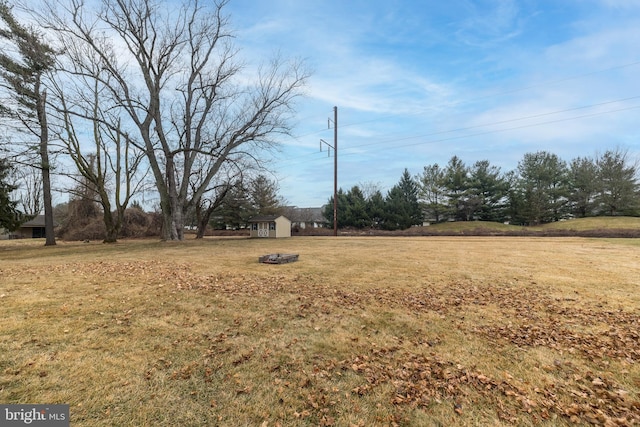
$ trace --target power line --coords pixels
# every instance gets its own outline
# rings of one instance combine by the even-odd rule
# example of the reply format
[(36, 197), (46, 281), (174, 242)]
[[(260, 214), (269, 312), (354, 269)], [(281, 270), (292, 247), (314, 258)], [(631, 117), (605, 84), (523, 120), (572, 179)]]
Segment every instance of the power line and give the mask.
[[(640, 105), (628, 107), (613, 110), (583, 115), (537, 123), (489, 131), (465, 135), (437, 140), (426, 141), (410, 144), (395, 146), (392, 148), (402, 148), (419, 145), (428, 144), (472, 137), (485, 135), (494, 133), (498, 133), (521, 129), (549, 124), (581, 119), (591, 117), (636, 109), (640, 109)], [(356, 153), (347, 153), (343, 155), (358, 154)]]
[[(420, 145), (432, 144), (486, 135), (533, 127), (546, 125), (547, 124), (556, 123), (592, 117), (637, 109), (640, 109), (640, 105), (637, 105), (618, 109), (595, 113), (548, 121), (536, 123), (489, 131), (452, 137), (426, 141), (409, 144), (399, 145), (395, 145), (391, 148), (395, 149), (399, 148), (403, 148)], [(360, 154), (356, 152), (346, 153), (342, 152), (340, 156), (350, 156)], [(320, 158), (316, 158), (312, 160), (320, 160)]]
[(393, 138), (393, 139), (358, 145), (350, 148), (359, 148), (384, 144), (389, 142), (420, 138), (431, 136), (457, 132), (479, 128), (526, 120), (548, 116), (567, 112), (580, 110), (598, 107), (610, 104), (623, 102), (640, 98), (640, 94), (639, 96), (630, 97), (583, 106), (575, 107), (527, 116), (493, 122), (478, 124), (479, 125), (470, 126), (418, 135), (411, 136), (400, 138)]
[[(533, 119), (563, 113), (597, 107), (632, 100), (639, 99), (640, 95), (593, 104), (527, 116), (494, 122), (490, 122), (476, 125), (419, 135), (410, 136), (401, 138), (392, 138), (342, 149), (342, 155), (348, 155), (362, 154), (359, 152), (348, 152), (351, 150), (365, 148), (389, 143), (452, 133), (468, 130)], [(567, 121), (576, 120), (640, 108), (640, 106), (629, 107), (560, 119), (541, 122), (513, 127), (451, 137), (400, 145), (394, 145), (388, 149), (402, 148), (468, 138), (526, 128)], [(315, 156), (318, 161), (317, 153), (311, 153), (302, 155), (283, 163), (279, 163), (281, 166), (301, 164), (303, 162), (291, 162), (289, 161)]]
[[(614, 70), (640, 65), (640, 61), (636, 61), (589, 72), (561, 78), (543, 81), (537, 84), (522, 87), (507, 91), (500, 92), (447, 104), (440, 107), (450, 107), (466, 103), (471, 103), (478, 100), (515, 93), (542, 86), (555, 84), (577, 79)], [(601, 105), (639, 98), (637, 96), (618, 100), (605, 102), (588, 106), (578, 107), (526, 117), (513, 119), (492, 123), (473, 126), (421, 135), (405, 137), (406, 138), (392, 138), (374, 143), (364, 144), (353, 148), (363, 147), (382, 144), (395, 141), (417, 138), (461, 131), (481, 127), (494, 125), (533, 118), (581, 109), (590, 108)], [(346, 127), (375, 122), (385, 119), (404, 116), (417, 116), (423, 114), (429, 110), (423, 110), (419, 112), (403, 114), (388, 115), (374, 119), (345, 124), (341, 124), (341, 127)], [(305, 137), (320, 134), (327, 129), (320, 129), (299, 135), (292, 135), (291, 138), (299, 142)], [(310, 153), (307, 155), (299, 156), (299, 158), (312, 156), (316, 153)]]
[[(635, 62), (627, 63), (589, 72), (561, 78), (543, 81), (539, 83), (521, 87), (506, 91), (498, 92), (482, 96), (445, 104), (438, 106), (438, 108), (451, 107), (463, 104), (470, 104), (476, 101), (492, 98), (525, 91), (531, 89), (543, 86), (552, 85), (582, 78), (606, 72), (630, 67), (640, 65), (640, 60)], [(413, 113), (388, 115), (374, 119), (351, 123), (341, 124), (341, 127), (346, 127), (375, 122), (387, 118), (387, 119), (402, 116), (416, 116), (421, 115), (429, 111), (433, 110), (433, 108), (418, 111)]]

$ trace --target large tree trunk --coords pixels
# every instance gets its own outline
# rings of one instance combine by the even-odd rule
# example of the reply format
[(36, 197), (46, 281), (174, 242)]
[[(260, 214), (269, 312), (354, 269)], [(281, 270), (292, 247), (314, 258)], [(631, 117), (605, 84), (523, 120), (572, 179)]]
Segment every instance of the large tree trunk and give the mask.
[(202, 239), (206, 231), (211, 216), (215, 207), (213, 208), (203, 209), (199, 202), (196, 206), (196, 220), (197, 222), (196, 239)]
[(225, 185), (221, 191), (215, 195), (213, 200), (209, 200), (206, 209), (204, 206), (202, 197), (198, 199), (195, 205), (197, 225), (196, 239), (200, 239), (203, 238), (210, 220), (212, 214), (223, 202), (227, 194), (231, 190), (231, 185)]
[[(51, 246), (56, 245), (53, 212), (50, 176), (50, 169), (48, 165), (48, 154), (42, 155), (43, 168), (42, 166), (43, 182), (44, 205), (45, 227), (45, 246)], [(45, 143), (45, 147), (41, 149), (46, 153), (47, 151), (47, 147)]]
[(108, 204), (102, 203), (103, 207), (103, 221), (105, 225), (105, 237), (102, 243), (116, 243), (124, 222), (124, 214), (125, 208), (120, 206), (116, 208), (115, 213), (110, 210), (110, 205)]
[(176, 196), (167, 195), (161, 196), (161, 211), (163, 220), (162, 225), (161, 236), (162, 240), (184, 240), (184, 225), (183, 204), (180, 203), (180, 199)]
[(178, 198), (172, 209), (172, 223), (173, 227), (172, 232), (172, 240), (184, 240), (184, 220), (183, 209), (182, 204), (178, 203)]
[[(50, 165), (48, 153), (48, 129), (46, 113), (46, 90), (38, 98), (37, 107), (37, 113), (40, 126), (40, 142), (39, 146), (43, 184), (43, 190), (45, 225), (45, 246), (51, 246), (56, 245), (53, 212), (51, 189), (50, 172)], [(40, 79), (38, 78), (36, 84), (35, 93), (39, 94), (39, 85)]]
[(166, 181), (166, 186), (162, 187), (166, 189), (167, 194), (161, 196), (161, 207), (163, 218), (162, 240), (184, 240), (184, 206), (185, 202), (179, 195), (176, 183), (175, 174), (176, 172), (173, 158), (167, 155), (165, 171)]
[(200, 201), (198, 201), (195, 206), (196, 217), (197, 227), (195, 239), (203, 239), (208, 223), (209, 217), (204, 218), (207, 215), (203, 215), (203, 209)]
[(197, 229), (195, 239), (203, 239), (207, 226), (207, 224), (201, 225), (200, 222), (197, 226)]
[(160, 199), (161, 197), (160, 206), (162, 218), (161, 240), (165, 241), (168, 240), (172, 240), (171, 236), (172, 236), (173, 221), (171, 213), (171, 204), (167, 195), (160, 192)]
[(117, 240), (119, 230), (111, 212), (107, 212), (106, 209), (103, 214), (103, 218), (105, 226), (105, 237), (102, 243), (115, 243)]

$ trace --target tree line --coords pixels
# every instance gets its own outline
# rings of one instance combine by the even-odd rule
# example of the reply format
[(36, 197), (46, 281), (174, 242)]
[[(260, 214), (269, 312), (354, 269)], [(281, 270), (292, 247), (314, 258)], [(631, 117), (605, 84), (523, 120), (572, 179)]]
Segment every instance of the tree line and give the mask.
[[(541, 151), (525, 154), (514, 170), (505, 172), (485, 159), (468, 165), (457, 156), (453, 156), (444, 167), (436, 163), (425, 166), (421, 174), (413, 176), (405, 169), (398, 183), (384, 195), (378, 189), (366, 195), (358, 185), (345, 192), (342, 188), (338, 193), (338, 227), (371, 228), (391, 230), (404, 229), (427, 222), (460, 221), (474, 220), (504, 222), (520, 225), (537, 225), (575, 217), (628, 215), (640, 216), (640, 185), (638, 181), (638, 164), (623, 149), (613, 149), (592, 157), (576, 157), (568, 163), (552, 153)], [(333, 196), (326, 205), (324, 214), (329, 223), (333, 223)]]
[[(277, 181), (270, 179), (265, 175), (260, 174), (253, 178), (247, 179), (229, 189), (227, 194), (219, 198), (220, 202), (213, 206), (211, 216), (204, 215), (198, 206), (187, 211), (185, 215), (185, 226), (194, 233), (196, 238), (201, 238), (212, 229), (238, 229), (246, 227), (248, 220), (257, 215), (274, 215), (287, 214), (284, 200), (278, 194), (279, 189)], [(103, 216), (102, 207), (96, 201), (90, 185), (83, 183), (72, 189), (73, 197), (67, 202), (59, 203), (53, 207), (57, 224), (56, 236), (65, 240), (103, 240), (107, 230)], [(138, 200), (134, 200), (123, 213), (122, 223), (119, 232), (119, 238), (158, 237), (161, 228), (162, 214), (157, 211), (146, 212)], [(7, 197), (15, 187), (8, 184), (5, 162), (0, 161), (0, 228), (11, 230), (19, 226), (25, 216), (17, 209), (21, 201), (12, 201)], [(5, 219), (14, 221), (5, 223)]]

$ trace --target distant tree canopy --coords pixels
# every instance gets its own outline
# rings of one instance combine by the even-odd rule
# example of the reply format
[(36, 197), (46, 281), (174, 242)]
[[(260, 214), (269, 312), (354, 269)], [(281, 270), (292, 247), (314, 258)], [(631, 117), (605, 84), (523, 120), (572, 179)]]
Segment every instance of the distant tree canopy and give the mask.
[[(422, 174), (412, 178), (406, 168), (399, 182), (383, 197), (379, 190), (365, 198), (357, 185), (345, 193), (341, 188), (338, 194), (338, 226), (359, 228), (404, 229), (423, 222), (438, 222), (451, 220), (464, 221), (473, 220), (507, 222), (524, 225), (536, 225), (560, 220), (565, 218), (610, 215), (640, 216), (640, 185), (638, 181), (638, 164), (631, 161), (626, 151), (616, 149), (606, 151), (594, 158), (580, 157), (567, 163), (554, 154), (544, 151), (525, 154), (515, 170), (504, 173), (487, 160), (478, 161), (469, 167), (458, 156), (453, 156), (444, 167), (434, 164), (425, 166)], [(333, 197), (325, 207), (324, 214), (330, 224), (333, 220)]]

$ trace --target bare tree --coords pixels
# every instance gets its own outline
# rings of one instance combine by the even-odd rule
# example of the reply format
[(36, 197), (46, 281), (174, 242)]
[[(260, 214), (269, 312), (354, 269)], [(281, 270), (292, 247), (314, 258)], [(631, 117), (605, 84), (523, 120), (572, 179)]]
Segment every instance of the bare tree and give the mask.
[(126, 209), (132, 198), (142, 187), (145, 174), (139, 172), (145, 153), (136, 147), (129, 135), (123, 128), (117, 105), (107, 87), (109, 83), (110, 74), (103, 72), (102, 58), (79, 39), (61, 38), (66, 55), (59, 65), (59, 79), (52, 82), (52, 89), (53, 104), (58, 115), (59, 126), (53, 127), (59, 140), (62, 144), (62, 151), (70, 157), (80, 178), (75, 180), (82, 186), (89, 186), (96, 202), (101, 205), (105, 227), (104, 243), (115, 243), (123, 225)]
[[(179, 10), (165, 2), (150, 0), (105, 0), (99, 14), (94, 19), (81, 0), (49, 0), (40, 18), (64, 37), (82, 40), (100, 58), (103, 70), (111, 78), (106, 84), (136, 132), (149, 163), (159, 195), (163, 219), (163, 239), (182, 240), (184, 236), (184, 218), (186, 211), (200, 201), (228, 160), (242, 156), (250, 156), (275, 145), (275, 135), (290, 132), (289, 122), (293, 114), (293, 102), (300, 94), (309, 76), (301, 61), (287, 62), (278, 57), (258, 71), (254, 82), (249, 84), (232, 42), (229, 18), (223, 13), (227, 0), (203, 3), (197, 0), (186, 0)], [(199, 185), (194, 187), (190, 181), (197, 159), (206, 158), (207, 168)]]
[(221, 206), (233, 185), (229, 183), (224, 183), (219, 185), (214, 186), (208, 194), (202, 196), (200, 200), (195, 203), (195, 210), (197, 226), (196, 235), (196, 239), (200, 239), (204, 237), (205, 233), (213, 212)]
[(30, 167), (17, 168), (12, 172), (17, 182), (18, 204), (20, 210), (28, 217), (34, 217), (41, 213), (43, 209), (43, 186), (40, 171)]
[[(243, 180), (244, 172), (241, 162), (236, 163), (228, 159), (225, 169), (226, 171), (219, 171), (215, 179), (210, 182), (208, 190), (202, 193), (199, 199), (194, 201), (193, 206), (197, 228), (196, 233), (196, 239), (203, 238), (212, 215), (224, 202), (231, 189), (241, 184)], [(210, 158), (202, 157), (196, 161), (192, 175), (190, 179), (190, 184), (194, 194), (201, 185), (209, 169), (205, 162), (212, 160)]]

